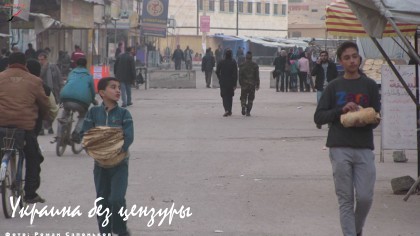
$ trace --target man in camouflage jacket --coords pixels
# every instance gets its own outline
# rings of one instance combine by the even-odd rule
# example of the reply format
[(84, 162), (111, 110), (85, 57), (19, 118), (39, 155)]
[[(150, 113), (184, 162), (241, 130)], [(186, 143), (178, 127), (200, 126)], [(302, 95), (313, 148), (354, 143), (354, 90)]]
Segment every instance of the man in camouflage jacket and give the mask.
[(253, 105), (253, 101), (255, 97), (255, 90), (258, 90), (260, 85), (259, 71), (259, 67), (256, 63), (252, 61), (252, 54), (249, 50), (246, 55), (246, 61), (239, 66), (239, 81), (241, 88), (241, 94), (240, 98), (242, 109), (242, 115), (250, 116), (250, 112)]

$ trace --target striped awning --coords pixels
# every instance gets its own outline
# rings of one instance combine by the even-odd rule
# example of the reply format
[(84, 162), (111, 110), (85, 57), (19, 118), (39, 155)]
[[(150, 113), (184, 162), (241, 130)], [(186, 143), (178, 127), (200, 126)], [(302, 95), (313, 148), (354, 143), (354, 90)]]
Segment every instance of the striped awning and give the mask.
[[(329, 4), (326, 8), (326, 26), (328, 34), (338, 36), (364, 37), (368, 37), (368, 35), (363, 27), (360, 22), (345, 2), (340, 1)], [(414, 35), (417, 29), (417, 25), (409, 24), (397, 24), (401, 32), (405, 35)], [(397, 36), (390, 24), (387, 24), (382, 37), (393, 37)]]

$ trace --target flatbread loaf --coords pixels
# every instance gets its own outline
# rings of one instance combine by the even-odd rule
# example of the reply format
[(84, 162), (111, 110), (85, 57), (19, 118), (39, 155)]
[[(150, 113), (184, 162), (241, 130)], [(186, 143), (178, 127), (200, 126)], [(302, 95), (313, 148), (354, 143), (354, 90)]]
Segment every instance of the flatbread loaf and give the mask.
[(363, 108), (359, 106), (359, 110), (354, 112), (349, 112), (345, 114), (341, 115), (340, 120), (344, 127), (356, 127), (356, 124), (359, 124), (363, 126), (369, 124), (375, 124), (379, 123), (380, 119), (380, 114), (375, 111), (372, 107), (364, 108)]
[(127, 152), (122, 152), (122, 148), (124, 141), (123, 132), (121, 128), (107, 127), (102, 126), (100, 127), (95, 127), (87, 131), (84, 135), (82, 143), (86, 150), (89, 156), (95, 159), (99, 165), (103, 167), (108, 168), (115, 166), (121, 162), (127, 155)]

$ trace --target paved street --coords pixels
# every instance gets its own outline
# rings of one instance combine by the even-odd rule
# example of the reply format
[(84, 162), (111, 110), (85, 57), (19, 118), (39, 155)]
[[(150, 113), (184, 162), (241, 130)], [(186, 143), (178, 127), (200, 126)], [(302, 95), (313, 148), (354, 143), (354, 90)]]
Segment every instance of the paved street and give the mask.
[[(167, 217), (161, 226), (157, 226), (162, 217), (157, 216), (153, 225), (148, 227), (150, 216), (131, 216), (127, 223), (134, 236), (144, 235), (157, 236), (206, 236), (215, 235), (240, 236), (341, 236), (338, 214), (338, 206), (333, 186), (332, 173), (327, 150), (322, 149), (325, 143), (327, 128), (317, 130), (313, 121), (316, 93), (277, 93), (269, 87), (268, 68), (262, 68), (261, 89), (257, 92), (251, 118), (240, 115), (239, 89), (234, 98), (233, 117), (223, 118), (223, 109), (218, 89), (206, 89), (202, 71), (197, 72), (197, 89), (167, 89), (133, 90), (134, 105), (129, 108), (135, 121), (135, 140), (131, 148), (127, 205), (129, 209), (134, 205), (158, 209), (170, 208), (173, 203), (175, 209), (189, 206), (192, 217), (181, 219), (175, 214), (171, 226)], [(69, 147), (63, 157), (56, 157), (54, 145), (49, 143), (53, 135), (39, 137), (45, 158), (42, 168), (42, 184), (39, 193), (47, 199), (47, 203), (36, 205), (39, 210), (44, 206), (60, 208), (70, 205), (73, 209), (80, 205), (81, 217), (35, 217), (31, 226), (29, 216), (6, 219), (0, 213), (0, 233), (26, 233), (30, 235), (45, 233), (67, 235), (64, 233), (97, 233), (96, 218), (88, 218), (88, 212), (94, 206), (95, 194), (93, 179), (93, 160), (85, 154), (73, 155)], [(391, 152), (387, 152), (384, 163), (379, 163), (380, 131), (379, 127), (375, 132), (377, 175), (374, 203), (367, 221), (364, 232), (364, 236), (399, 236), (420, 235), (420, 196), (416, 195), (404, 202), (401, 195), (393, 195), (390, 183), (392, 178), (408, 175), (415, 177), (417, 173), (417, 160), (414, 152), (408, 152), (409, 163), (398, 164), (393, 162)]]

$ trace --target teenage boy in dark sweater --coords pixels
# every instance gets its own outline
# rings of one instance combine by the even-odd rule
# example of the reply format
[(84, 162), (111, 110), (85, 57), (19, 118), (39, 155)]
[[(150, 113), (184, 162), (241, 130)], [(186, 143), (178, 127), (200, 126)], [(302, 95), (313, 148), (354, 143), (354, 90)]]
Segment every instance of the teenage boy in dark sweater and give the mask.
[(379, 124), (374, 124), (366, 125), (359, 123), (354, 127), (345, 128), (340, 121), (340, 116), (345, 113), (358, 110), (358, 106), (365, 107), (370, 107), (374, 108), (376, 112), (380, 112), (380, 105), (379, 92), (375, 81), (359, 73), (359, 68), (361, 61), (359, 54), (357, 45), (352, 42), (345, 42), (337, 49), (337, 55), (345, 71), (343, 78), (339, 78), (329, 83), (319, 101), (314, 117), (315, 123), (319, 125), (331, 123), (328, 135), (326, 147), (329, 147), (329, 154), (332, 167), (336, 193), (339, 203), (341, 228), (344, 236), (361, 236), (364, 224), (373, 201), (374, 185), (376, 178), (375, 161), (373, 137), (373, 130)]

